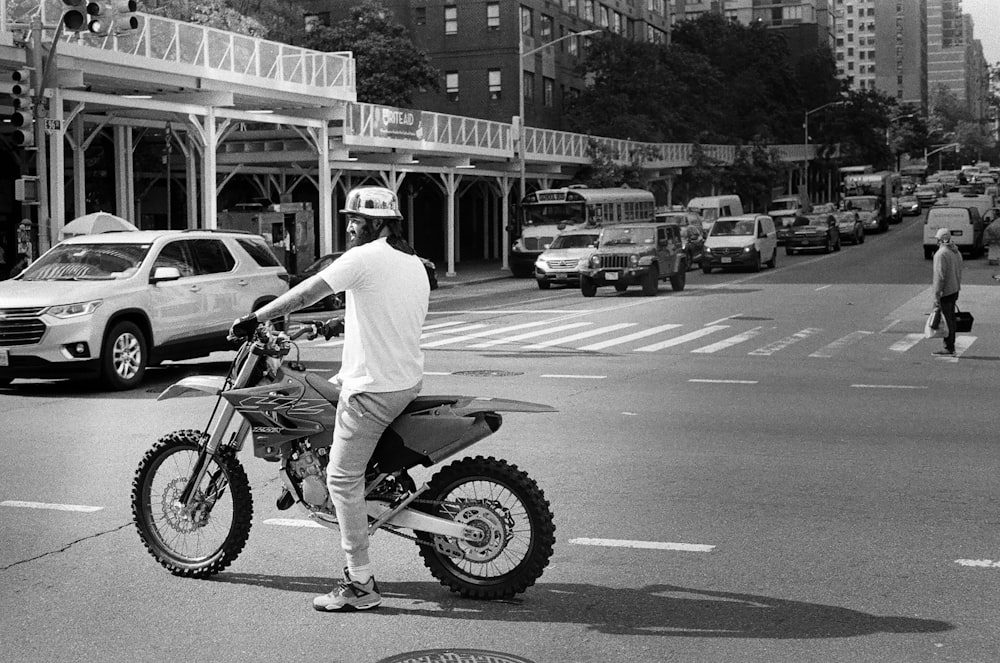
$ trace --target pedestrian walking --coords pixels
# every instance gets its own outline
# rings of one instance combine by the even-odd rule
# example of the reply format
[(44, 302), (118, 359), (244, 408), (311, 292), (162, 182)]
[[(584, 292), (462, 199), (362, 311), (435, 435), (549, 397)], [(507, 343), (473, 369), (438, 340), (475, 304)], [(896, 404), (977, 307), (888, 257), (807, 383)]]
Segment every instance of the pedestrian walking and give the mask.
[(948, 334), (944, 338), (944, 348), (932, 353), (936, 356), (953, 356), (955, 352), (955, 342), (956, 330), (955, 311), (961, 285), (963, 262), (960, 251), (952, 242), (950, 231), (942, 227), (935, 233), (939, 248), (933, 256), (932, 288), (934, 295), (934, 306), (941, 311), (942, 316), (948, 327)]
[(984, 241), (988, 249), (988, 265), (1000, 265), (1000, 214), (986, 228), (984, 232)]

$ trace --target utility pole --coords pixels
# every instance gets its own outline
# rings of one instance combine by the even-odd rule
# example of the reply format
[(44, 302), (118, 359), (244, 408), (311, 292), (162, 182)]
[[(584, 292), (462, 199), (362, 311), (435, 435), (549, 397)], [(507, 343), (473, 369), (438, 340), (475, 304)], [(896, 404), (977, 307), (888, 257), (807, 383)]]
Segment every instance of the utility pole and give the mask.
[[(31, 37), (27, 55), (32, 71), (32, 81), (35, 117), (34, 127), (35, 143), (35, 167), (38, 184), (39, 199), (37, 224), (38, 234), (38, 254), (40, 255), (49, 249), (52, 245), (50, 222), (50, 196), (47, 154), (47, 138), (45, 130), (45, 120), (48, 114), (47, 99), (44, 94), (43, 84), (45, 79), (42, 38), (43, 27), (40, 15), (35, 15), (30, 22)], [(52, 48), (56, 47), (54, 42)]]

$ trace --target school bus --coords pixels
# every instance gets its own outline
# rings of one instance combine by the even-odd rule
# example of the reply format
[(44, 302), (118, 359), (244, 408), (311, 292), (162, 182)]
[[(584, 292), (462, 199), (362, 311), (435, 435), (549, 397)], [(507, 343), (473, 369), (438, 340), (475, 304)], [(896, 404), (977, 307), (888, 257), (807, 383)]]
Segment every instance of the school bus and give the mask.
[(561, 188), (540, 190), (527, 194), (521, 202), (519, 218), (519, 234), (512, 247), (509, 260), (511, 271), (515, 277), (523, 278), (532, 276), (535, 260), (562, 230), (608, 225), (625, 222), (654, 221), (655, 201), (653, 194), (649, 191), (624, 187), (602, 188), (587, 188), (580, 185)]

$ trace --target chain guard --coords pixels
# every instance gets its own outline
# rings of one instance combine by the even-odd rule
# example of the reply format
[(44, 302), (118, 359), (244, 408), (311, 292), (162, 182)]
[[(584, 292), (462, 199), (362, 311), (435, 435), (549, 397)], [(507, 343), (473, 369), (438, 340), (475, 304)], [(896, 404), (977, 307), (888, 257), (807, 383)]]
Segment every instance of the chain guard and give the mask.
[(450, 520), (484, 531), (484, 540), (482, 544), (475, 544), (440, 535), (432, 535), (430, 541), (408, 534), (390, 525), (383, 526), (383, 530), (399, 537), (413, 541), (419, 545), (432, 547), (438, 552), (448, 557), (480, 563), (495, 559), (504, 549), (512, 537), (513, 517), (498, 502), (490, 500), (473, 500), (457, 502), (450, 502), (439, 500), (415, 499), (411, 504), (427, 504), (445, 507), (444, 511)]

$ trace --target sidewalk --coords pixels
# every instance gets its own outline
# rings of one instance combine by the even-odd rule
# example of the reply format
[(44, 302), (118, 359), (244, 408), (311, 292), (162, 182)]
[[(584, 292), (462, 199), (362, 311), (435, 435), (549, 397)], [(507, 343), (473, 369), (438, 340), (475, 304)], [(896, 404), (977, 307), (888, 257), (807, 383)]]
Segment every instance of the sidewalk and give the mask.
[(463, 261), (455, 264), (455, 276), (446, 276), (447, 264), (435, 261), (439, 287), (443, 289), (471, 284), (482, 283), (513, 278), (509, 269), (501, 270), (501, 263), (500, 259), (490, 260), (477, 260)]

